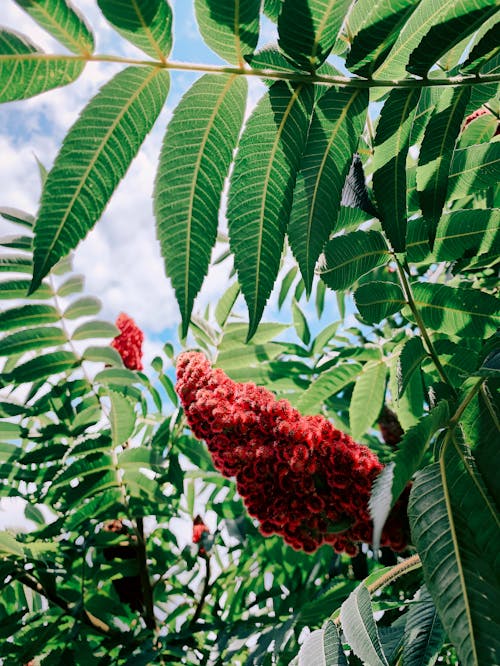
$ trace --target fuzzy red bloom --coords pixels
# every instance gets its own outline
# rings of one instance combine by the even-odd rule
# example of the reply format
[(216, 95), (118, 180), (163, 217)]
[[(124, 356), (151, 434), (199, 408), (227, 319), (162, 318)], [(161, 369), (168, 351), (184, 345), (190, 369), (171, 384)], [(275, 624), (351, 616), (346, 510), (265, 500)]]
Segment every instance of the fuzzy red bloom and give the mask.
[(192, 542), (196, 544), (200, 542), (201, 539), (204, 532), (209, 533), (209, 528), (204, 524), (203, 520), (200, 516), (196, 516), (193, 522)]
[(121, 357), (125, 366), (132, 370), (143, 370), (142, 357), (143, 353), (142, 346), (144, 339), (144, 334), (132, 318), (122, 312), (118, 317), (115, 323), (117, 327), (121, 332), (111, 343), (111, 346), (117, 350)]
[[(189, 352), (180, 354), (177, 365), (177, 389), (193, 434), (206, 442), (216, 468), (227, 477), (235, 476), (238, 490), (250, 515), (257, 518), (265, 535), (278, 534), (294, 548), (312, 552), (324, 543), (331, 543), (335, 550), (353, 555), (357, 552), (356, 542), (372, 540), (372, 528), (368, 507), (372, 482), (384, 467), (367, 447), (359, 445), (321, 416), (303, 416), (285, 400), (277, 400), (271, 392), (252, 383), (235, 383), (221, 370), (212, 368), (207, 358), (201, 353)], [(401, 550), (407, 545), (408, 529), (405, 503), (401, 503), (392, 513), (382, 536), (382, 545)]]

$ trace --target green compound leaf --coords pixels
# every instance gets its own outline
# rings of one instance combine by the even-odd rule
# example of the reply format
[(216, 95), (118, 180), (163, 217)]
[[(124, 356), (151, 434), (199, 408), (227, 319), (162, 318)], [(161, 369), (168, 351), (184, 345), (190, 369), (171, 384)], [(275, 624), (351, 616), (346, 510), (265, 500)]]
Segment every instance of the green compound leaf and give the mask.
[(459, 335), (465, 337), (477, 337), (481, 339), (495, 331), (500, 322), (500, 315), (498, 301), (494, 296), (475, 289), (456, 288), (441, 284), (431, 283), (414, 283), (412, 287), (416, 306), (419, 310), (425, 325), (434, 330), (453, 335)]
[[(411, 54), (407, 67), (408, 72), (421, 76), (425, 76), (429, 70), (445, 53), (471, 35), (498, 10), (498, 5), (490, 0), (473, 0), (473, 2), (452, 2), (447, 4), (446, 0), (439, 4), (448, 5), (446, 11), (428, 31)], [(430, 12), (432, 10), (432, 3), (428, 3)], [(419, 8), (427, 1), (423, 1)]]
[(447, 199), (452, 200), (464, 197), (475, 192), (483, 190), (495, 185), (500, 181), (500, 140), (491, 143), (472, 146), (454, 151), (449, 172), (448, 190)]
[(145, 137), (152, 127), (166, 99), (169, 83), (168, 73), (155, 68), (130, 67), (116, 75), (89, 103), (69, 132), (49, 174), (42, 195), (41, 205), (35, 229), (34, 273), (31, 291), (35, 289), (54, 264), (76, 246), (88, 233), (102, 213), (111, 195), (130, 165)]
[(40, 49), (24, 36), (0, 29), (0, 103), (28, 98), (49, 90), (66, 85), (74, 81), (82, 72), (85, 66), (84, 61), (70, 59), (65, 55), (48, 57)]
[(353, 4), (352, 0), (283, 0), (282, 8), (278, 21), (279, 45), (284, 54), (295, 64), (301, 68), (310, 71), (317, 69), (327, 58), (336, 40), (349, 7)]
[(94, 41), (93, 36), (87, 23), (78, 11), (72, 6), (68, 0), (14, 0), (17, 4), (25, 10), (28, 14), (57, 40), (75, 54), (91, 54), (94, 49)]
[(294, 88), (283, 82), (278, 82), (271, 87), (258, 104), (248, 121), (240, 142), (231, 180), (227, 213), (231, 249), (234, 255), (238, 278), (250, 313), (249, 338), (254, 334), (278, 273), (286, 228), (292, 203), (293, 189), (301, 155), (306, 139), (313, 103), (313, 90), (311, 86), (301, 84)]
[(383, 61), (389, 50), (396, 40), (401, 29), (420, 0), (358, 0), (347, 18), (347, 26), (350, 37), (350, 50), (347, 56), (346, 63), (347, 68), (356, 73), (363, 76), (370, 76), (373, 72)]
[(351, 233), (335, 237), (327, 243), (324, 252), (324, 261), (319, 271), (322, 280), (331, 288), (335, 290), (342, 290), (350, 288), (359, 278), (375, 268), (386, 263), (390, 256), (383, 235), (376, 231), (356, 231)]
[(351, 430), (351, 434), (354, 440), (359, 440), (365, 435), (379, 415), (384, 401), (387, 372), (388, 369), (384, 361), (375, 361), (366, 363), (358, 377), (355, 384), (349, 408), (349, 418)]
[(315, 381), (311, 383), (307, 390), (302, 392), (297, 403), (297, 408), (304, 414), (315, 414), (319, 412), (323, 403), (330, 397), (336, 394), (350, 384), (354, 382), (361, 372), (363, 368), (359, 363), (344, 363), (338, 365), (323, 372), (319, 376)]
[(374, 143), (373, 170), (373, 189), (383, 228), (396, 252), (401, 252), (405, 250), (407, 207), (406, 161), (410, 144), (410, 136), (416, 109), (421, 91), (415, 90), (393, 89), (383, 107), (377, 127)]
[(437, 224), (447, 197), (448, 181), (454, 146), (460, 130), (466, 106), (470, 96), (470, 88), (452, 88), (440, 92), (434, 112), (426, 128), (421, 147), (417, 172), (417, 187), (422, 213), (430, 225), (431, 239), (432, 243)]
[(263, 5), (263, 10), (265, 14), (268, 18), (274, 22), (277, 22), (279, 15), (281, 10), (282, 0), (264, 0)]
[(172, 12), (170, 6), (166, 0), (98, 0), (98, 4), (104, 16), (121, 35), (147, 54), (156, 59), (163, 60), (169, 55), (172, 47)]
[(378, 281), (364, 284), (357, 289), (354, 295), (355, 302), (361, 315), (366, 322), (371, 324), (375, 324), (390, 315), (400, 311), (406, 303), (405, 298), (400, 286), (392, 282), (386, 282)]
[(309, 634), (301, 647), (297, 657), (297, 666), (348, 666), (348, 662), (343, 650), (338, 631), (334, 623), (329, 620), (322, 629), (317, 629)]
[(422, 586), (419, 591), (417, 603), (411, 605), (407, 615), (404, 631), (403, 662), (405, 666), (429, 666), (435, 664), (445, 638), (444, 630), (431, 596), (426, 587)]
[(440, 461), (427, 467), (417, 474), (411, 493), (408, 512), (413, 540), (421, 557), (425, 581), (434, 601), (447, 634), (454, 645), (461, 663), (477, 666), (498, 662), (500, 655), (500, 636), (492, 618), (497, 616), (496, 600), (500, 592), (497, 577), (500, 540), (500, 526), (498, 522), (498, 509), (494, 507), (468, 449), (457, 441), (458, 433), (447, 438), (441, 450)]
[(315, 109), (295, 188), (288, 233), (291, 248), (300, 266), (307, 294), (310, 294), (316, 263), (325, 243), (334, 228), (338, 213), (345, 180), (365, 122), (368, 96), (366, 91), (335, 88), (331, 87), (320, 99)]
[(23, 353), (30, 350), (46, 348), (64, 344), (66, 341), (66, 336), (60, 328), (56, 327), (38, 327), (36, 328), (28, 328), (16, 332), (3, 338), (0, 342), (0, 356), (6, 356)]
[(427, 355), (420, 337), (415, 336), (405, 342), (398, 357), (397, 368), (398, 398), (402, 397), (415, 371), (419, 368), (421, 363)]
[(219, 210), (222, 192), (243, 120), (247, 88), (244, 78), (235, 76), (205, 75), (195, 83), (182, 99), (169, 123), (162, 147), (154, 194), (154, 203), (158, 236), (167, 274), (171, 279), (182, 314), (182, 335), (186, 336), (194, 300), (208, 271), (212, 249), (216, 241)]
[(348, 598), (341, 606), (340, 617), (345, 637), (353, 651), (364, 663), (373, 666), (389, 666), (382, 647), (373, 615), (370, 594), (365, 585), (361, 584), (350, 594)]
[(201, 34), (207, 45), (219, 55), (230, 63), (242, 66), (244, 62), (244, 56), (253, 53), (258, 43), (259, 26), (260, 0), (233, 0), (229, 2), (225, 0), (195, 0), (195, 8), (197, 20)]
[(406, 431), (399, 445), (395, 460), (387, 465), (377, 477), (373, 485), (369, 504), (371, 516), (373, 520), (373, 538), (374, 550), (378, 549), (383, 528), (390, 511), (410, 480), (421, 464), (425, 453), (430, 443), (437, 431), (445, 427), (449, 418), (449, 408), (446, 402), (442, 401), (426, 416), (421, 419), (417, 424)]
[(470, 210), (454, 211), (441, 217), (437, 228), (434, 249), (434, 255), (437, 261), (460, 259), (466, 252), (474, 251), (474, 256), (489, 252), (498, 254), (500, 250), (500, 209), (477, 209)]

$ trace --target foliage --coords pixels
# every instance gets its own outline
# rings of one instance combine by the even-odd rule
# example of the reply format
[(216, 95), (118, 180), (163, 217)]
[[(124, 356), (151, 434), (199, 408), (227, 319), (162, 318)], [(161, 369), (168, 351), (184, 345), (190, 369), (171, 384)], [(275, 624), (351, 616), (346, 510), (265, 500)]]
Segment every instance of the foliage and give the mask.
[[(217, 473), (205, 448), (188, 429), (173, 386), (174, 348), (170, 343), (145, 371), (126, 367), (114, 340), (121, 330), (99, 318), (100, 300), (83, 293), (83, 279), (71, 271), (71, 253), (97, 222), (167, 100), (171, 73), (191, 67), (170, 59), (175, 18), (167, 0), (98, 0), (103, 15), (119, 34), (146, 54), (137, 59), (95, 54), (92, 28), (67, 0), (13, 0), (61, 44), (60, 52), (46, 55), (26, 36), (0, 29), (0, 102), (24, 99), (73, 82), (94, 61), (121, 63), (125, 67), (100, 89), (71, 128), (44, 183), (37, 217), (5, 207), (0, 210), (10, 234), (0, 240), (1, 356), (0, 497), (23, 502), (32, 530), (0, 532), (1, 663), (86, 664), (368, 664), (499, 663), (500, 649), (494, 620), (498, 617), (499, 490), (494, 465), (499, 432), (498, 323), (499, 177), (497, 4), (489, 0), (359, 0), (355, 3), (312, 0), (195, 0), (196, 15), (204, 42), (228, 64), (192, 66), (204, 74), (186, 91), (167, 126), (153, 192), (158, 240), (181, 312), (181, 344), (201, 348), (233, 381), (262, 384), (305, 414), (319, 413), (370, 448), (385, 466), (370, 493), (375, 540), (351, 560), (324, 545), (312, 554), (292, 550), (279, 536), (264, 537), (246, 512), (233, 482)], [(218, 239), (234, 262), (237, 279), (203, 318), (192, 313)], [(411, 548), (399, 555), (378, 546), (385, 520), (410, 483)], [(274, 287), (280, 308), (287, 305), (293, 325), (260, 321)], [(248, 116), (246, 76), (262, 78), (268, 88)], [(260, 48), (259, 31), (264, 15), (275, 24), (277, 43)], [(342, 320), (325, 324), (334, 290)], [(191, 542), (177, 526), (208, 524)], [(240, 290), (248, 304), (248, 323), (235, 313)], [(228, 239), (221, 225), (227, 183)], [(387, 437), (387, 413), (398, 426)], [(306, 300), (313, 295), (320, 326)]]

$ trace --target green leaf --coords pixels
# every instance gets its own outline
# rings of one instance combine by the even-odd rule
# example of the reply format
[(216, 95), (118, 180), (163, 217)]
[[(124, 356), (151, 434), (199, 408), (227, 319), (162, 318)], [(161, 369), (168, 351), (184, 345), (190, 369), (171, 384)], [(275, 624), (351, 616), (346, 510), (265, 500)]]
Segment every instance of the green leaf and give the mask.
[(290, 60), (301, 68), (310, 71), (317, 69), (327, 58), (337, 38), (352, 0), (283, 0), (282, 8), (278, 21), (279, 47)]
[(109, 391), (109, 397), (111, 402), (110, 421), (113, 445), (116, 446), (121, 445), (129, 439), (134, 431), (136, 416), (134, 408), (135, 404), (132, 400), (115, 391)]
[(415, 303), (426, 326), (434, 330), (465, 337), (483, 337), (494, 332), (500, 321), (500, 315), (498, 303), (494, 296), (475, 289), (456, 288), (441, 284), (431, 283), (412, 283)]
[(366, 322), (372, 324), (376, 324), (388, 316), (400, 311), (407, 302), (399, 285), (392, 282), (378, 282), (369, 282), (360, 286), (355, 292), (354, 297), (356, 305), (361, 315)]
[(103, 492), (101, 492), (71, 513), (65, 524), (67, 529), (70, 531), (76, 530), (81, 524), (91, 520), (96, 519), (104, 515), (115, 517), (123, 511), (120, 501), (120, 494), (118, 489), (108, 489)]
[(78, 359), (74, 353), (69, 351), (59, 351), (41, 355), (16, 367), (6, 375), (6, 379), (11, 383), (20, 384), (27, 382), (32, 382), (42, 380), (54, 375), (71, 370), (79, 363)]
[(425, 586), (420, 588), (417, 602), (411, 605), (406, 617), (404, 633), (403, 662), (404, 666), (433, 666), (439, 654), (445, 638), (444, 630), (431, 596)]
[[(407, 71), (420, 76), (425, 76), (429, 70), (446, 52), (472, 34), (498, 10), (498, 6), (490, 0), (474, 0), (474, 2), (447, 2), (443, 0), (440, 4), (445, 5), (446, 10), (430, 28), (419, 42), (415, 49), (411, 53), (407, 67)], [(424, 13), (435, 11), (436, 5), (427, 0), (423, 0), (417, 11), (425, 4)]]
[(152, 127), (165, 101), (168, 90), (168, 73), (157, 68), (129, 67), (119, 73), (99, 91), (87, 106), (69, 132), (49, 174), (43, 191), (40, 209), (35, 229), (34, 273), (31, 291), (35, 289), (54, 264), (76, 246), (88, 233), (102, 213), (111, 195), (130, 165), (145, 137)]
[(418, 473), (411, 492), (409, 504), (409, 517), (413, 539), (422, 560), (424, 576), (444, 627), (462, 663), (476, 666), (496, 662), (500, 653), (500, 638), (496, 626), (490, 619), (497, 616), (496, 600), (500, 591), (495, 571), (498, 567), (499, 538), (498, 509), (493, 507), (468, 450), (459, 444), (453, 435), (443, 443), (439, 460)]
[(387, 367), (384, 361), (367, 362), (356, 381), (352, 395), (349, 411), (349, 417), (352, 439), (357, 440), (361, 438), (365, 435), (379, 415), (384, 402), (387, 371)]
[(434, 249), (434, 255), (437, 261), (460, 259), (467, 252), (473, 251), (475, 256), (489, 252), (498, 254), (500, 250), (500, 209), (476, 209), (455, 211), (442, 216), (437, 227)]
[(83, 291), (85, 284), (85, 279), (83, 275), (72, 275), (59, 286), (57, 290), (57, 295), (61, 297), (65, 297)]
[(28, 326), (33, 326), (43, 324), (48, 324), (58, 322), (60, 317), (58, 312), (54, 306), (41, 304), (28, 304), (13, 308), (0, 312), (0, 331), (5, 331)]
[(162, 61), (168, 56), (172, 47), (172, 12), (170, 6), (166, 0), (110, 0), (98, 0), (98, 4), (104, 16), (121, 35), (153, 58)]
[(494, 23), (476, 41), (467, 58), (464, 63), (460, 65), (460, 71), (467, 73), (474, 73), (479, 72), (485, 63), (500, 53), (500, 47), (498, 40), (499, 18), (495, 17)]
[(452, 88), (439, 92), (439, 97), (433, 114), (426, 128), (421, 147), (417, 172), (417, 187), (421, 207), (423, 215), (430, 225), (431, 237), (432, 241), (447, 196), (448, 180), (454, 145), (459, 134), (465, 110), (470, 94), (470, 88)]
[(93, 36), (87, 23), (78, 11), (73, 8), (68, 0), (15, 0), (28, 14), (57, 40), (74, 53), (88, 55), (94, 51), (94, 41)]
[(410, 480), (421, 464), (427, 449), (436, 432), (446, 426), (450, 415), (448, 405), (445, 401), (441, 401), (429, 414), (421, 419), (417, 424), (406, 431), (399, 445), (395, 460), (387, 465), (377, 477), (374, 482), (369, 503), (370, 513), (373, 520), (373, 538), (374, 550), (378, 549), (383, 528), (390, 511)]
[(359, 278), (375, 268), (386, 263), (390, 256), (383, 235), (376, 231), (356, 231), (340, 236), (336, 236), (327, 243), (324, 252), (324, 263), (319, 272), (322, 280), (331, 288), (335, 290), (342, 290), (350, 288)]
[(406, 161), (410, 144), (410, 135), (420, 94), (418, 90), (393, 89), (383, 106), (377, 128), (374, 144), (373, 169), (373, 189), (383, 228), (396, 252), (403, 252), (405, 248), (407, 211)]
[(399, 354), (397, 362), (397, 372), (398, 394), (398, 398), (402, 397), (414, 373), (420, 366), (422, 362), (428, 355), (419, 336), (414, 336), (406, 341)]
[(263, 6), (263, 10), (266, 16), (271, 20), (277, 22), (279, 15), (281, 10), (282, 0), (264, 0)]
[(352, 9), (347, 19), (347, 29), (350, 36), (350, 50), (347, 56), (346, 63), (347, 68), (362, 76), (370, 76), (377, 67), (383, 61), (389, 50), (398, 37), (399, 33), (420, 0), (359, 0)]
[(327, 621), (322, 629), (317, 629), (309, 634), (302, 645), (298, 654), (297, 666), (347, 666), (348, 662), (344, 653), (337, 629), (333, 622)]
[(383, 651), (373, 614), (371, 604), (370, 594), (365, 585), (361, 584), (350, 594), (348, 598), (341, 606), (340, 617), (344, 634), (346, 639), (353, 651), (363, 662), (372, 666), (389, 666)]
[(24, 36), (8, 32), (0, 29), (0, 103), (28, 98), (57, 87), (66, 85), (74, 81), (82, 72), (85, 66), (85, 61), (71, 59), (67, 56), (48, 56)]
[(17, 255), (13, 254), (0, 255), (0, 272), (29, 273), (32, 271), (32, 262), (30, 257), (25, 255)]
[(401, 29), (397, 39), (388, 55), (376, 71), (376, 78), (395, 80), (405, 76), (410, 66), (412, 73), (424, 75), (433, 64), (468, 32), (469, 25), (471, 29), (469, 34), (494, 11), (490, 0), (474, 0), (473, 4), (451, 0), (441, 0), (438, 4), (432, 0), (421, 0)]
[[(0, 299), (25, 299), (30, 287), (30, 281), (21, 279), (17, 280), (0, 281)], [(32, 295), (32, 299), (41, 299), (45, 300), (53, 297), (54, 294), (50, 285), (46, 283), (42, 283), (36, 290)]]
[(472, 145), (489, 142), (494, 138), (498, 125), (498, 120), (492, 113), (485, 113), (487, 114), (475, 118), (468, 124), (462, 132), (459, 139), (459, 148), (465, 148)]
[(74, 331), (71, 336), (73, 340), (82, 340), (92, 338), (114, 338), (120, 335), (120, 330), (115, 325), (105, 321), (93, 320), (92, 321), (86, 322), (77, 327)]
[(81, 317), (95, 315), (100, 312), (102, 305), (99, 299), (92, 297), (83, 297), (76, 300), (68, 306), (63, 315), (65, 319), (77, 319)]
[(342, 363), (321, 373), (317, 379), (301, 394), (297, 403), (297, 407), (303, 414), (314, 414), (319, 412), (323, 403), (330, 397), (338, 393), (351, 383), (355, 381), (362, 371), (362, 366), (358, 363)]
[(231, 180), (227, 213), (231, 248), (234, 255), (238, 277), (249, 311), (249, 339), (254, 334), (278, 273), (286, 228), (290, 212), (294, 185), (300, 158), (306, 139), (313, 102), (312, 86), (300, 84), (295, 88), (283, 82), (278, 82), (271, 87), (258, 104), (248, 121), (240, 143)]
[(339, 209), (345, 180), (365, 122), (368, 99), (366, 91), (331, 87), (320, 99), (315, 108), (294, 192), (288, 235), (292, 250), (299, 264), (306, 288), (306, 293), (310, 294), (316, 263), (325, 243), (334, 229)]
[(253, 52), (257, 44), (259, 29), (260, 0), (235, 0), (229, 3), (224, 0), (195, 0), (196, 17), (202, 37), (211, 49), (230, 63), (242, 66), (244, 62), (244, 56)]
[(95, 377), (95, 382), (107, 385), (128, 386), (138, 381), (137, 375), (132, 371), (125, 368), (109, 368), (111, 369), (106, 369), (98, 373)]
[(6, 356), (23, 353), (31, 350), (50, 347), (64, 344), (66, 341), (66, 336), (60, 328), (54, 327), (39, 327), (35, 328), (29, 328), (15, 332), (10, 335), (3, 338), (0, 342), (0, 356)]
[(293, 282), (297, 274), (298, 270), (297, 266), (292, 266), (283, 278), (278, 297), (278, 307), (280, 310), (289, 292)]
[[(292, 311), (293, 321), (294, 327), (298, 337), (305, 345), (309, 344), (311, 336), (309, 326), (306, 317), (296, 301), (293, 299), (292, 306)], [(0, 348), (1, 351), (1, 345)]]
[(106, 365), (115, 366), (119, 368), (124, 364), (119, 353), (115, 349), (110, 346), (105, 347), (95, 346), (90, 346), (83, 352), (82, 357), (85, 360), (93, 362), (105, 363)]
[(30, 230), (34, 227), (35, 222), (35, 218), (34, 216), (19, 209), (14, 208), (10, 207), (0, 206), (0, 216), (4, 217), (7, 220), (16, 224), (18, 224)]
[(500, 140), (487, 144), (481, 144), (454, 151), (449, 173), (448, 192), (447, 198), (451, 200), (460, 198), (497, 184), (500, 179)]
[(215, 311), (215, 317), (217, 322), (222, 329), (225, 325), (240, 292), (239, 284), (235, 282), (227, 289), (218, 302)]
[(167, 274), (171, 279), (182, 314), (182, 336), (186, 336), (194, 300), (208, 271), (212, 249), (216, 241), (219, 210), (223, 188), (243, 120), (247, 87), (242, 77), (207, 74), (197, 81), (183, 97), (168, 126), (162, 148), (154, 195), (157, 230)]

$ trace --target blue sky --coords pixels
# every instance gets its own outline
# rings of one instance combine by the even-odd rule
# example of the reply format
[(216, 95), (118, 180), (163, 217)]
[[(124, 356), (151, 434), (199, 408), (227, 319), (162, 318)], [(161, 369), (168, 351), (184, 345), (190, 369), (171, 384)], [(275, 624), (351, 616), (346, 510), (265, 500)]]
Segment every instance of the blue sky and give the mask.
[[(146, 360), (153, 358), (167, 339), (175, 342), (179, 315), (172, 290), (163, 270), (163, 264), (156, 241), (151, 196), (157, 159), (163, 135), (170, 116), (181, 96), (198, 76), (187, 72), (172, 72), (172, 81), (168, 101), (155, 126), (94, 230), (77, 248), (74, 261), (76, 270), (85, 274), (87, 293), (99, 296), (103, 303), (103, 317), (113, 320), (121, 310), (131, 315), (147, 333)], [(121, 67), (114, 64), (90, 63), (76, 83), (27, 100), (0, 106), (0, 205), (16, 207), (36, 213), (40, 191), (40, 184), (35, 155), (49, 169), (65, 134), (87, 102)], [(173, 59), (192, 62), (219, 63), (223, 62), (202, 42), (194, 15), (194, 1), (175, 0), (171, 3), (174, 14), (174, 38)], [(96, 37), (96, 52), (126, 55), (143, 59), (145, 55), (115, 33), (102, 16), (94, 0), (72, 0), (92, 26)], [(2, 0), (2, 25), (25, 34), (47, 52), (60, 52), (65, 50), (40, 28), (11, 0)], [(216, 302), (227, 286), (228, 261), (224, 266), (212, 268), (194, 308), (202, 313), (207, 304)], [(251, 78), (248, 113), (265, 88), (257, 81)], [(273, 38), (273, 25), (265, 21), (261, 31), (261, 44)], [(277, 316), (275, 292), (264, 317), (275, 320)], [(339, 318), (331, 291), (328, 299), (332, 305), (328, 321)]]

